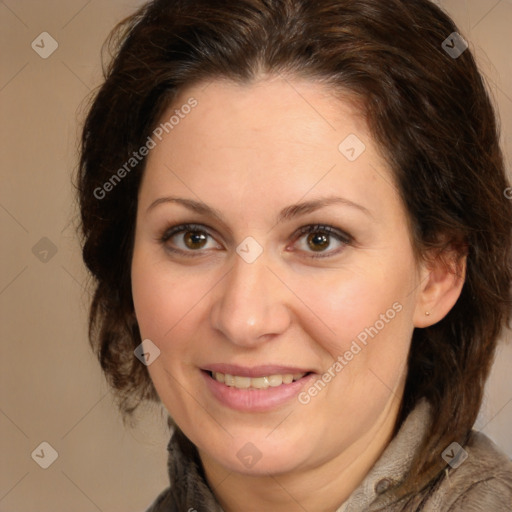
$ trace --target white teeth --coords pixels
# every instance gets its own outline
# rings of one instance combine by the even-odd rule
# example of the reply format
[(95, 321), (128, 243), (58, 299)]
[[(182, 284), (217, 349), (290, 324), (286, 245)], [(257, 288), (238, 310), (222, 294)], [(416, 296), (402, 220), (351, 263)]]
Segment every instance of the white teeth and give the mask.
[(292, 382), (300, 379), (306, 375), (305, 373), (278, 375), (280, 374), (254, 378), (239, 376), (235, 376), (218, 372), (211, 372), (212, 377), (219, 382), (224, 384), (230, 387), (234, 387), (238, 389), (266, 389), (269, 387), (277, 387), (283, 384), (291, 384)]
[(258, 389), (265, 389), (269, 387), (269, 381), (267, 377), (260, 377), (258, 378), (252, 378), (251, 381), (251, 387)]
[(282, 375), (273, 375), (269, 377), (269, 382), (270, 386), (275, 387), (282, 385), (283, 382)]
[(286, 374), (282, 376), (282, 383), (285, 384), (289, 384), (293, 382), (293, 375), (291, 374)]
[(250, 387), (251, 383), (251, 378), (249, 377), (245, 377), (235, 376), (234, 379), (234, 387), (236, 387), (242, 389), (246, 389)]

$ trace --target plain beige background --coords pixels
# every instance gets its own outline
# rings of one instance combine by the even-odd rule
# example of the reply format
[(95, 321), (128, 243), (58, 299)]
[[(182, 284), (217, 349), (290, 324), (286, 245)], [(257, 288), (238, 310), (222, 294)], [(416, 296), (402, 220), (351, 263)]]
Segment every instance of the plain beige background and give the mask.
[[(142, 412), (140, 425), (135, 429), (124, 428), (85, 336), (88, 293), (73, 223), (76, 213), (70, 180), (76, 165), (77, 136), (84, 111), (84, 98), (101, 81), (100, 48), (111, 27), (143, 2), (132, 0), (45, 0), (7, 0), (0, 3), (0, 35), (2, 54), (0, 69), (1, 168), (0, 209), (1, 244), (0, 291), (1, 330), (0, 387), (0, 512), (142, 512), (167, 484), (165, 463), (168, 437), (161, 411), (154, 407)], [(452, 0), (438, 2), (452, 15), (477, 56), (499, 108), (503, 130), (503, 143), (509, 164), (512, 160), (512, 0)], [(476, 425), (512, 457), (512, 346), (502, 345), (487, 388), (486, 399)], [(30, 45), (43, 32), (48, 32), (58, 44), (57, 50), (44, 60)], [(41, 443), (47, 441), (59, 456), (46, 470), (35, 463), (49, 457), (52, 451)], [(48, 40), (44, 51), (51, 49)]]

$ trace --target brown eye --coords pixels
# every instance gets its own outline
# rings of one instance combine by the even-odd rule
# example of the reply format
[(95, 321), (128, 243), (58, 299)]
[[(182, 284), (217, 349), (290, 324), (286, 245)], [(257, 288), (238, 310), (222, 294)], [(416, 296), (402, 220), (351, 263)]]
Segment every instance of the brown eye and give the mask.
[(310, 233), (307, 238), (307, 243), (310, 249), (314, 251), (322, 251), (329, 247), (330, 243), (329, 236), (324, 234), (314, 233)]
[[(304, 252), (312, 258), (317, 258), (334, 256), (340, 253), (343, 249), (354, 241), (353, 237), (343, 231), (328, 225), (309, 225), (300, 229), (296, 238), (296, 243), (300, 252)], [(316, 252), (317, 255), (311, 254)]]
[(192, 255), (199, 255), (204, 254), (207, 249), (222, 249), (209, 232), (198, 225), (178, 225), (166, 230), (160, 238), (160, 241), (168, 251), (178, 253)]
[(204, 232), (196, 231), (186, 231), (183, 239), (186, 246), (190, 249), (199, 249), (203, 248), (207, 241), (207, 236)]

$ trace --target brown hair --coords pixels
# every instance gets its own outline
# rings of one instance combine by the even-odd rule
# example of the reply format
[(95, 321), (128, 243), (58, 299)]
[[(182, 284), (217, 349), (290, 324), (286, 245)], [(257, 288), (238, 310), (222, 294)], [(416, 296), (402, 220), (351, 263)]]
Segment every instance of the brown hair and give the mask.
[(410, 473), (409, 483), (418, 486), (422, 475), (435, 475), (444, 467), (440, 452), (454, 440), (464, 442), (476, 418), (499, 335), (510, 320), (511, 288), (512, 202), (503, 197), (507, 183), (494, 112), (470, 49), (454, 59), (441, 45), (457, 29), (447, 15), (427, 0), (153, 0), (118, 26), (111, 37), (115, 55), (105, 74), (105, 81), (96, 94), (84, 126), (78, 183), (81, 211), (84, 261), (94, 277), (94, 296), (90, 313), (90, 338), (108, 380), (118, 394), (121, 408), (128, 416), (143, 399), (157, 399), (147, 369), (132, 355), (141, 338), (134, 316), (130, 280), (130, 271), (138, 190), (144, 167), (144, 159), (102, 198), (96, 193), (144, 142), (179, 90), (203, 80), (223, 78), (247, 84), (267, 71), (319, 81), (362, 102), (369, 127), (388, 160), (398, 189), (409, 214), (414, 249), (422, 256), (430, 249), (453, 247), (467, 255), (466, 281), (456, 304), (444, 319), (428, 328), (414, 330), (408, 364), (408, 377), (397, 427), (419, 399), (424, 396), (433, 406), (433, 423)]

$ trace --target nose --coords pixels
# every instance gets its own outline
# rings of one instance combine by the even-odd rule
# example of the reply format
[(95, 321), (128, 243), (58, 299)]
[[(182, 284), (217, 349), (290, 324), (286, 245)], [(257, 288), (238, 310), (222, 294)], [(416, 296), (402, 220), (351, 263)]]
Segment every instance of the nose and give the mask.
[(236, 255), (234, 266), (221, 282), (221, 286), (216, 287), (216, 295), (210, 311), (210, 319), (212, 327), (223, 334), (230, 342), (240, 346), (251, 347), (273, 339), (287, 330), (291, 322), (291, 313), (286, 301), (286, 288), (266, 265), (262, 256), (253, 263), (248, 263)]

